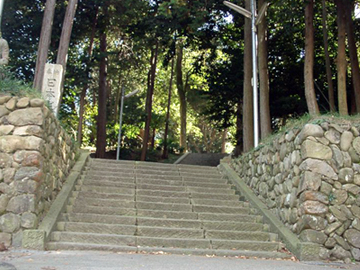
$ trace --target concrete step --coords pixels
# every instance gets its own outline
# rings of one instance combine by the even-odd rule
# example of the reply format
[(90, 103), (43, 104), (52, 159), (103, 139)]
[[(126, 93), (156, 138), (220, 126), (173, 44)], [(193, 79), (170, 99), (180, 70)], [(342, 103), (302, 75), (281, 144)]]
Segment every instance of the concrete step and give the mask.
[(136, 191), (136, 195), (144, 196), (163, 197), (170, 197), (185, 198), (189, 198), (189, 193), (187, 192), (182, 192), (164, 191), (155, 190), (141, 189), (137, 189)]
[(160, 203), (156, 203), (140, 202), (136, 202), (136, 207), (138, 210), (142, 209), (147, 210), (151, 210), (170, 211), (177, 211), (188, 212), (192, 212), (192, 205), (188, 204), (178, 204)]
[(131, 216), (111, 215), (100, 214), (80, 213), (64, 213), (61, 217), (61, 221), (77, 222), (94, 223), (114, 224), (131, 225), (136, 225), (137, 220), (135, 216)]
[(238, 214), (234, 214), (214, 213), (198, 213), (198, 216), (199, 220), (206, 221), (217, 221), (236, 222), (254, 222), (259, 223), (263, 222), (263, 220), (262, 216), (258, 215), (251, 215), (245, 214), (247, 215)]
[(136, 180), (136, 184), (145, 184), (154, 185), (171, 186), (184, 186), (184, 185), (183, 181), (179, 180), (169, 180), (157, 179), (153, 179), (137, 178)]
[(181, 238), (183, 239), (175, 238), (169, 238), (147, 237), (137, 237), (137, 242), (136, 240), (137, 246), (144, 247), (155, 247), (176, 248), (195, 248), (210, 249), (211, 247), (210, 240), (208, 239), (201, 239)]
[(96, 206), (103, 207), (112, 207), (131, 208), (135, 208), (136, 204), (134, 200), (130, 201), (109, 199), (89, 198), (79, 198), (73, 202), (73, 206), (76, 207)]
[(202, 222), (198, 220), (194, 220), (176, 219), (172, 219), (154, 218), (142, 217), (138, 217), (137, 220), (137, 225), (140, 226), (162, 227), (169, 228), (184, 228), (201, 229), (202, 227)]
[(131, 172), (115, 172), (104, 169), (105, 170), (99, 171), (86, 171), (86, 175), (89, 177), (94, 177), (99, 179), (112, 178), (133, 178), (135, 177), (135, 173)]
[(77, 205), (75, 206), (67, 206), (66, 208), (66, 212), (69, 213), (81, 213), (98, 214), (111, 215), (132, 216), (136, 216), (136, 209), (134, 208), (130, 208), (110, 207), (101, 207), (95, 206), (81, 205)]
[(182, 177), (179, 175), (165, 175), (147, 174), (136, 172), (135, 175), (136, 179), (148, 179), (165, 180), (173, 180), (182, 181)]
[(153, 163), (149, 164), (148, 164), (140, 163), (136, 164), (136, 170), (138, 171), (147, 170), (151, 170), (151, 171), (155, 170), (173, 172), (177, 172), (178, 174), (178, 168), (175, 166), (170, 165), (172, 164), (166, 164), (168, 165), (162, 164)]
[(136, 174), (149, 175), (154, 175), (159, 176), (157, 175), (168, 176), (178, 176), (180, 175), (178, 171), (176, 170), (163, 170), (150, 168), (148, 169), (143, 168), (145, 169), (136, 169)]
[(107, 187), (92, 185), (76, 185), (76, 187), (75, 187), (77, 191), (93, 192), (102, 193), (112, 193), (130, 195), (135, 195), (135, 188), (129, 188), (111, 187)]
[(131, 246), (136, 247), (136, 237), (132, 236), (108, 234), (83, 233), (79, 232), (64, 232), (56, 231), (51, 234), (51, 241), (73, 242), (78, 243), (104, 244), (118, 245), (125, 246)]
[(180, 219), (193, 220), (197, 220), (198, 218), (198, 214), (193, 212), (170, 211), (151, 210), (145, 209), (144, 209), (138, 209), (137, 212), (137, 216), (140, 217), (160, 218), (165, 219)]
[(235, 194), (219, 194), (207, 193), (191, 192), (191, 198), (196, 199), (206, 199), (223, 200), (230, 200), (239, 201), (239, 196)]
[(232, 187), (226, 183), (222, 183), (208, 182), (201, 182), (189, 181), (185, 181), (183, 182), (185, 186), (194, 187), (206, 188), (223, 189), (228, 189)]
[(235, 257), (239, 258), (244, 257), (250, 257), (268, 259), (291, 259), (292, 255), (287, 253), (279, 252), (254, 251), (244, 250), (208, 249), (202, 249), (196, 248), (192, 249), (188, 248), (175, 248), (153, 247), (136, 247), (115, 245), (95, 244), (90, 244), (67, 242), (50, 242), (46, 245), (48, 250), (95, 250), (117, 252), (147, 253), (151, 254), (153, 253), (162, 252), (166, 254), (196, 255), (203, 256), (218, 256)]
[(133, 180), (132, 182), (118, 181), (109, 181), (105, 180), (103, 181), (86, 179), (85, 180), (79, 181), (78, 184), (82, 184), (85, 186), (89, 185), (92, 186), (111, 187), (130, 188), (135, 188), (135, 181)]
[(132, 168), (125, 165), (119, 166), (109, 166), (107, 167), (103, 166), (99, 165), (101, 166), (95, 166), (87, 167), (86, 170), (87, 173), (94, 173), (98, 174), (100, 172), (107, 172), (117, 174), (134, 174), (135, 168)]
[(196, 205), (194, 205), (193, 208), (194, 212), (201, 213), (210, 213), (215, 214), (213, 213), (226, 214), (246, 215), (247, 215), (251, 213), (249, 207), (234, 207), (216, 206)]
[(151, 203), (168, 203), (172, 204), (176, 203), (181, 204), (190, 204), (190, 198), (188, 197), (166, 197), (152, 196), (136, 195), (135, 199), (137, 200), (135, 201), (141, 201)]
[(146, 237), (167, 238), (177, 238), (198, 239), (204, 239), (204, 232), (202, 229), (184, 228), (169, 228), (157, 227), (141, 226), (137, 226), (136, 236), (141, 236)]
[(84, 172), (81, 178), (84, 179), (88, 179), (102, 181), (102, 180), (115, 181), (135, 181), (135, 174), (123, 174), (125, 175), (119, 174), (106, 174), (106, 172), (96, 173), (90, 173)]
[(134, 201), (135, 199), (135, 194), (131, 195), (126, 194), (108, 193), (103, 193), (87, 191), (73, 191), (72, 195), (74, 199), (77, 198), (92, 198), (97, 199), (95, 198), (104, 199), (113, 199), (117, 200)]
[(213, 231), (217, 230), (224, 231), (262, 231), (266, 232), (269, 230), (269, 226), (258, 222), (255, 222), (259, 220), (254, 220), (251, 222), (240, 222), (218, 221), (202, 221), (201, 223), (203, 228), (207, 231)]
[(215, 177), (217, 178), (198, 177), (192, 177), (182, 176), (183, 181), (187, 182), (204, 183), (222, 184), (227, 184), (228, 182), (228, 180), (227, 179), (219, 178)]
[(211, 188), (193, 187), (187, 187), (187, 188), (189, 192), (200, 193), (218, 194), (226, 194), (233, 195), (235, 194), (235, 190), (233, 188), (232, 190), (230, 186), (227, 188), (221, 188), (223, 189), (217, 188)]
[(211, 239), (219, 239), (236, 240), (257, 241), (262, 241), (269, 242), (267, 241), (275, 242), (278, 240), (275, 235), (267, 232), (255, 231), (230, 231), (210, 230), (206, 230), (205, 235), (206, 238)]
[(216, 239), (211, 240), (212, 249), (220, 249), (241, 250), (262, 251), (272, 252), (276, 252), (276, 251), (280, 250), (280, 243), (276, 242), (251, 241), (226, 240), (214, 240)]
[(232, 206), (241, 207), (249, 207), (249, 203), (237, 200), (220, 200), (204, 199), (200, 199), (194, 198), (190, 200), (193, 205), (200, 205), (215, 206), (219, 206), (234, 207)]
[(206, 171), (202, 172), (180, 172), (180, 176), (181, 176), (185, 178), (196, 178), (198, 177), (210, 179), (222, 179), (222, 175), (219, 173), (209, 171)]
[(75, 222), (58, 222), (57, 225), (57, 231), (76, 232), (88, 233), (105, 234), (130, 235), (135, 235), (137, 228), (135, 225), (104, 224), (100, 223), (95, 223)]
[(137, 183), (136, 186), (137, 189), (151, 190), (168, 191), (183, 192), (187, 192), (187, 188), (184, 186), (175, 186), (163, 185), (147, 184)]

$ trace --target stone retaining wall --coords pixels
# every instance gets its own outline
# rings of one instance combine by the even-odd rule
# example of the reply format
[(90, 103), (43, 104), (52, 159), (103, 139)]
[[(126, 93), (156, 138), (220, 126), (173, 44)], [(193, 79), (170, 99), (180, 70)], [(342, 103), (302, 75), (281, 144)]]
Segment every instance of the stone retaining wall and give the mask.
[(254, 192), (281, 220), (286, 225), (303, 241), (317, 243), (323, 247), (320, 255), (322, 259), (360, 260), (360, 150), (359, 123), (353, 123), (342, 120), (337, 122), (317, 118), (312, 124), (307, 124), (301, 129), (291, 129), (286, 134), (278, 135), (269, 145), (261, 146), (256, 150), (230, 161), (230, 165)]
[(4, 242), (6, 246), (21, 246), (23, 230), (36, 228), (38, 224), (46, 213), (63, 185), (64, 181), (75, 161), (77, 149), (70, 137), (61, 127), (54, 115), (44, 104), (42, 99), (30, 99), (26, 97), (22, 98), (0, 95), (0, 243)]

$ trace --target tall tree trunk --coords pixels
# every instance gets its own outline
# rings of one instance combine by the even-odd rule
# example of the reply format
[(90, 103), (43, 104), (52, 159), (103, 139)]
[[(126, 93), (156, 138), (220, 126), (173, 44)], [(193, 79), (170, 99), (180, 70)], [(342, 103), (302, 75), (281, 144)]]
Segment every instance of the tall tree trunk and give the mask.
[(185, 153), (187, 151), (186, 134), (187, 107), (186, 94), (186, 85), (184, 85), (183, 78), (182, 68), (183, 50), (183, 45), (181, 41), (180, 40), (176, 49), (176, 81), (179, 99), (180, 105), (180, 119), (181, 123), (180, 128), (180, 147), (184, 149)]
[(146, 113), (145, 126), (143, 142), (143, 146), (141, 156), (141, 161), (145, 161), (146, 157), (146, 154), (148, 146), (149, 137), (152, 112), (152, 102), (155, 83), (156, 71), (158, 52), (158, 47), (159, 45), (157, 41), (155, 48), (153, 49), (152, 49), (150, 61), (150, 68), (148, 76), (148, 85), (146, 103), (146, 109), (145, 107)]
[(47, 61), (49, 46), (50, 46), (52, 29), (53, 23), (54, 13), (56, 4), (56, 0), (47, 0), (46, 2), (40, 37), (35, 70), (34, 82), (33, 84), (34, 88), (41, 92), (42, 88), (43, 79), (44, 75), (45, 65)]
[(63, 69), (62, 79), (61, 83), (60, 92), (61, 90), (60, 97), (60, 101), (59, 106), (60, 106), (62, 99), (64, 83), (66, 71), (66, 67), (68, 55), (68, 52), (70, 41), (73, 25), (73, 23), (76, 11), (78, 0), (69, 0), (64, 19), (62, 27), (62, 31), (60, 39), (57, 57), (56, 63), (62, 65)]
[[(244, 75), (243, 98), (243, 151), (246, 152), (250, 151), (254, 146), (254, 136), (253, 113), (253, 101), (252, 82), (251, 84), (252, 76), (252, 36), (251, 21), (245, 18), (244, 37)], [(250, 11), (251, 5), (250, 0), (245, 0), (245, 8)]]
[(171, 68), (170, 79), (169, 83), (168, 98), (167, 107), (166, 120), (164, 136), (164, 145), (162, 157), (163, 159), (167, 159), (168, 157), (168, 150), (167, 141), (169, 125), (170, 115), (171, 100), (172, 94), (172, 88), (174, 69), (174, 59), (172, 59)]
[(334, 89), (332, 77), (331, 66), (329, 51), (328, 38), (328, 32), (326, 20), (327, 18), (327, 13), (326, 4), (325, 0), (322, 0), (322, 19), (323, 33), (324, 49), (326, 64), (326, 71), (328, 87), (328, 95), (330, 110), (330, 112), (334, 112), (336, 111), (335, 104)]
[(313, 68), (314, 66), (314, 28), (313, 24), (314, 10), (314, 2), (315, 1), (311, 0), (307, 2), (305, 9), (305, 56), (304, 71), (305, 93), (306, 100), (309, 113), (313, 116), (319, 114), (319, 110), (316, 98), (314, 86)]
[(236, 114), (237, 115), (236, 120), (236, 145), (234, 151), (234, 153), (235, 157), (240, 156), (243, 151), (243, 128), (242, 121), (243, 117), (242, 113), (243, 109), (242, 108), (243, 104), (241, 100), (239, 100), (238, 103)]
[[(100, 37), (100, 51), (101, 55), (99, 75), (99, 82), (98, 105), (97, 128), (96, 153), (96, 158), (105, 158), (106, 146), (106, 113), (107, 85), (107, 40), (106, 29), (102, 29)], [(108, 8), (105, 4), (104, 9), (104, 17), (107, 18)]]
[[(79, 114), (78, 131), (77, 140), (80, 145), (82, 144), (83, 133), (84, 113), (85, 100), (86, 96), (86, 92), (88, 88), (88, 82), (87, 80), (83, 87), (80, 95), (79, 110)], [(88, 75), (87, 77), (88, 79), (90, 74), (89, 68), (89, 64), (90, 64), (94, 41), (97, 22), (98, 16), (98, 8), (97, 6), (96, 10), (94, 22), (92, 26), (92, 30), (90, 38), (90, 42), (88, 50), (88, 58), (87, 62), (86, 71)]]
[(354, 30), (352, 15), (354, 8), (354, 3), (348, 0), (343, 0), (343, 4), (345, 9), (345, 13), (347, 33), (350, 59), (353, 87), (357, 113), (360, 113), (360, 71), (355, 37)]
[(228, 128), (227, 128), (225, 129), (224, 130), (222, 136), (222, 142), (221, 149), (221, 153), (224, 154), (226, 153), (226, 142), (227, 138)]
[(338, 46), (337, 65), (338, 97), (338, 101), (339, 111), (340, 115), (348, 115), (347, 93), (346, 92), (346, 68), (347, 64), (346, 59), (346, 52), (345, 41), (346, 27), (345, 12), (344, 7), (341, 0), (335, 0), (337, 7), (337, 13), (338, 35)]
[[(267, 34), (267, 21), (265, 16), (258, 26), (258, 47), (259, 69), (260, 91), (260, 116), (261, 136), (261, 140), (271, 134), (271, 123), (270, 112), (269, 89), (268, 59)], [(266, 2), (266, 0), (258, 0), (259, 7), (262, 7)]]

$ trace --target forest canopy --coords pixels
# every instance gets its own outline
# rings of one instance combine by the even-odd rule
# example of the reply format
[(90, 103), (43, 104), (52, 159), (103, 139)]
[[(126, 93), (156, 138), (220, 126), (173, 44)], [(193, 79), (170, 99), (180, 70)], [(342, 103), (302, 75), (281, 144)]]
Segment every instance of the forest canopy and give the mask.
[[(1, 29), (3, 38), (9, 42), (11, 60), (8, 67), (17, 78), (32, 84), (37, 75), (36, 63), (41, 51), (46, 53), (46, 61), (50, 63), (61, 63), (66, 71), (59, 118), (67, 129), (83, 147), (96, 147), (96, 156), (102, 157), (117, 146), (122, 89), (127, 93), (138, 90), (137, 94), (124, 100), (121, 143), (122, 157), (131, 156), (149, 161), (149, 153), (158, 151), (163, 158), (167, 158), (169, 153), (194, 152), (221, 152), (234, 150), (236, 155), (253, 147), (253, 136), (251, 78), (251, 21), (225, 6), (221, 0), (168, 0), (164, 1), (150, 0), (70, 0), (66, 1), (44, 0), (6, 0), (4, 6)], [(297, 117), (307, 113), (314, 115), (327, 113), (356, 114), (360, 111), (360, 90), (359, 49), (360, 25), (357, 16), (357, 1), (350, 0), (318, 1), (276, 1), (256, 0), (258, 9), (269, 3), (266, 16), (257, 26), (258, 44), (259, 105), (261, 139), (283, 126), (288, 118)], [(48, 48), (40, 43), (40, 33), (45, 30), (43, 17), (53, 7), (52, 26)], [(59, 60), (62, 32), (69, 30), (67, 55)], [(250, 10), (251, 0), (233, 2)], [(66, 17), (72, 4), (74, 8), (74, 17)]]

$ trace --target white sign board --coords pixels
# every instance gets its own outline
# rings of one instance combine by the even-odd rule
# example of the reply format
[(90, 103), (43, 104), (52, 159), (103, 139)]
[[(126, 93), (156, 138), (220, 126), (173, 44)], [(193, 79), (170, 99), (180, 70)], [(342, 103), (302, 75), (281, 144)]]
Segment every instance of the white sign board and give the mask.
[(58, 113), (60, 103), (61, 93), (61, 87), (63, 75), (63, 69), (62, 65), (58, 64), (51, 64), (47, 63), (45, 66), (45, 70), (43, 82), (42, 87), (42, 95), (44, 99), (48, 102), (52, 109), (56, 116)]

